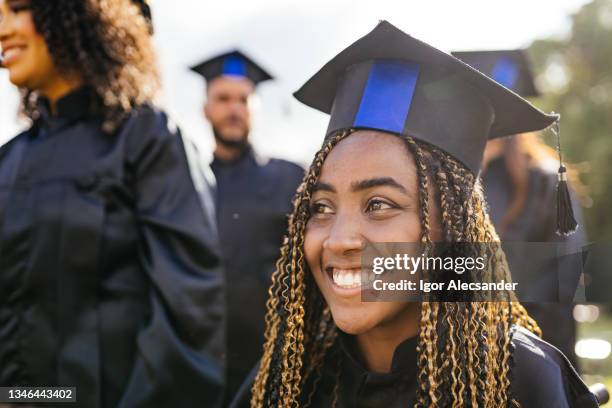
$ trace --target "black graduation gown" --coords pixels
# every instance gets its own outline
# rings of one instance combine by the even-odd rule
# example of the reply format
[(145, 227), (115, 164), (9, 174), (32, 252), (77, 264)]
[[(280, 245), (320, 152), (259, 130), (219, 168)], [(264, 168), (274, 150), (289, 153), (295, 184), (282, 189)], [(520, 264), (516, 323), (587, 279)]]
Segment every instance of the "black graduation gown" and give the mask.
[[(515, 327), (512, 338), (511, 396), (519, 402), (522, 408), (590, 408), (598, 406), (595, 397), (589, 391), (567, 359), (555, 348), (523, 328)], [(355, 350), (351, 336), (341, 335), (339, 352), (342, 359), (336, 408), (400, 408), (413, 407), (416, 401), (417, 381), (417, 366), (416, 355), (417, 337), (405, 340), (394, 351), (390, 373), (379, 373), (369, 372), (362, 363)], [(311, 401), (311, 407), (332, 408), (335, 397), (334, 389), (338, 376), (337, 353), (336, 357), (328, 358), (323, 369), (323, 374)], [(232, 408), (248, 408), (250, 398), (250, 385), (253, 381), (255, 372), (249, 378), (249, 386), (245, 385), (232, 404)]]
[(169, 122), (165, 114), (145, 105), (135, 110), (113, 135), (103, 134), (88, 89), (80, 89), (59, 100), (54, 118), (41, 105), (42, 115), (32, 128), (0, 147), (0, 386), (76, 386), (78, 407), (191, 407), (218, 406), (223, 388), (223, 296), (218, 239), (201, 209), (199, 199), (191, 181), (180, 134)]
[[(552, 162), (550, 168), (542, 166), (534, 166), (529, 169), (528, 190), (524, 207), (521, 213), (506, 229), (501, 236), (502, 242), (557, 242), (560, 249), (568, 253), (579, 253), (586, 241), (581, 209), (574, 196), (574, 213), (580, 226), (574, 234), (567, 237), (562, 237), (556, 234), (556, 195), (557, 175), (556, 168)], [(561, 350), (576, 367), (578, 362), (574, 349), (576, 338), (576, 326), (572, 314), (573, 304), (568, 302), (552, 303), (523, 303), (529, 313), (539, 324), (543, 332), (543, 338)], [(496, 226), (500, 224), (514, 193), (514, 187), (501, 158), (491, 162), (483, 176), (483, 184), (492, 222)], [(526, 261), (521, 255), (514, 257), (508, 252), (508, 262), (511, 271), (527, 270), (521, 263)], [(549, 265), (552, 271), (556, 265)], [(580, 269), (580, 261), (575, 267)], [(568, 259), (565, 266), (570, 266)]]
[(304, 175), (304, 169), (289, 161), (261, 158), (249, 146), (236, 160), (227, 163), (215, 158), (211, 165), (217, 181), (217, 214), (220, 239), (225, 264), (227, 287), (226, 293), (228, 306), (227, 325), (227, 369), (228, 375), (227, 396), (231, 398), (262, 354), (265, 306), (271, 275), (275, 268), (275, 263), (279, 256), (283, 237), (287, 232), (288, 216), (292, 210), (292, 199)]

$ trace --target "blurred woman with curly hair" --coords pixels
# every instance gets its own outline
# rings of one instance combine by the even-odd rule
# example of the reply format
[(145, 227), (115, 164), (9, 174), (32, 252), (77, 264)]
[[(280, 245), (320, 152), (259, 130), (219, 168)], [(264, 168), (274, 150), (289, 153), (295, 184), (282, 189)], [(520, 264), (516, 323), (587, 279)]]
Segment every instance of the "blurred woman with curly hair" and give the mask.
[[(470, 244), (465, 250), (487, 259), (487, 267), (480, 272), (474, 268), (460, 277), (467, 283), (510, 281), (504, 254), (494, 245), (499, 239), (488, 217), (478, 175), (487, 139), (548, 127), (559, 117), (545, 114), (516, 95), (456, 59), (409, 36), (385, 21), (335, 57), (294, 94), (302, 103), (331, 115), (326, 137), (295, 197), (293, 214), (269, 292), (265, 340), (261, 362), (234, 401), (234, 407), (453, 407), (595, 407), (596, 401), (562, 354), (539, 338), (539, 329), (509, 289), (495, 292), (420, 293), (420, 298), (405, 297), (400, 300), (390, 293), (374, 293), (367, 257), (368, 248), (381, 243), (415, 243), (430, 255), (441, 246), (460, 249), (459, 243)], [(459, 275), (422, 269), (419, 277), (427, 283), (446, 283)]]
[(31, 122), (31, 127), (0, 148), (0, 346), (0, 386), (76, 386), (79, 407), (151, 407), (217, 405), (222, 393), (223, 302), (218, 245), (210, 215), (204, 212), (191, 178), (182, 139), (165, 114), (152, 105), (159, 83), (150, 35), (151, 25), (136, 2), (125, 0), (0, 0), (0, 43), (3, 67), (7, 69), (10, 80), (22, 93), (22, 110)]

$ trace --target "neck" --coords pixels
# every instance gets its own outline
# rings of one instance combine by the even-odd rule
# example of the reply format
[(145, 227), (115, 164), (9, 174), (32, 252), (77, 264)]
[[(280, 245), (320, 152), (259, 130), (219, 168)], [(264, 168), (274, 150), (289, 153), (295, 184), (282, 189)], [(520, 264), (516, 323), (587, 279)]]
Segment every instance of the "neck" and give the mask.
[(82, 85), (82, 80), (79, 78), (66, 78), (58, 77), (55, 81), (51, 81), (48, 85), (39, 89), (39, 94), (48, 99), (50, 106), (52, 114), (56, 114), (56, 109), (57, 101), (69, 93), (78, 88)]
[(215, 157), (223, 161), (232, 161), (239, 157), (244, 151), (247, 147), (243, 146), (237, 147), (224, 145), (220, 143), (216, 143), (214, 153)]
[(362, 357), (369, 371), (380, 373), (386, 373), (390, 372), (394, 353), (397, 346), (405, 340), (413, 337), (418, 334), (418, 325), (420, 309), (416, 303), (409, 303), (399, 314), (393, 317), (392, 321), (386, 322), (367, 332), (356, 336), (357, 344)]

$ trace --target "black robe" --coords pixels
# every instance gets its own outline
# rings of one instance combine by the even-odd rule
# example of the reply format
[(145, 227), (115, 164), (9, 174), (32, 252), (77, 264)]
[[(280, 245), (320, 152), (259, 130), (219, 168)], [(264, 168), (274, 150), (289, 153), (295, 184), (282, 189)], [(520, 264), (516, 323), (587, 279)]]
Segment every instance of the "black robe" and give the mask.
[(265, 159), (257, 155), (249, 146), (236, 160), (227, 163), (216, 158), (211, 165), (217, 181), (217, 213), (219, 232), (226, 270), (228, 314), (227, 319), (227, 369), (228, 375), (227, 396), (231, 398), (262, 354), (265, 306), (271, 275), (275, 268), (275, 263), (279, 256), (283, 237), (287, 230), (288, 216), (292, 210), (292, 199), (304, 175), (304, 169), (294, 163), (277, 159)]
[[(569, 254), (579, 254), (586, 241), (584, 225), (582, 221), (582, 211), (575, 196), (573, 197), (574, 213), (580, 226), (574, 234), (564, 238), (556, 234), (556, 195), (557, 175), (555, 163), (551, 163), (550, 169), (543, 166), (532, 166), (529, 170), (526, 202), (521, 212), (501, 235), (502, 242), (555, 242), (559, 250)], [(560, 349), (570, 360), (575, 367), (578, 363), (574, 348), (576, 340), (576, 325), (572, 315), (573, 305), (569, 302), (559, 302), (523, 303), (529, 313), (538, 323), (542, 330), (544, 339)], [(501, 158), (491, 162), (483, 176), (484, 191), (489, 205), (489, 213), (494, 226), (500, 224), (514, 193), (514, 187)], [(523, 263), (527, 260), (520, 254), (514, 255), (508, 250), (507, 257), (511, 272), (524, 271), (528, 269)], [(548, 270), (554, 271), (556, 265), (548, 264)], [(575, 266), (580, 274), (581, 265), (579, 261)], [(566, 260), (566, 267), (577, 259)], [(540, 271), (541, 276), (545, 276), (544, 272)]]
[(169, 123), (165, 114), (145, 105), (134, 110), (114, 134), (103, 134), (92, 93), (85, 88), (72, 92), (57, 102), (57, 115), (51, 117), (45, 104), (41, 104), (41, 117), (33, 127), (0, 148), (0, 386), (76, 386), (78, 407), (202, 407), (219, 405), (223, 389), (223, 294), (218, 241), (214, 229), (204, 215), (190, 177), (181, 136)]
[[(312, 397), (310, 408), (328, 408), (333, 406), (333, 401), (337, 398), (336, 408), (404, 408), (414, 406), (416, 400), (417, 382), (416, 337), (405, 340), (394, 351), (390, 373), (375, 373), (367, 370), (358, 355), (353, 337), (342, 334), (340, 338), (337, 354), (329, 352), (324, 365), (321, 378)], [(555, 348), (523, 328), (516, 327), (512, 334), (511, 397), (519, 402), (522, 408), (590, 408), (598, 406), (595, 397), (588, 389), (566, 358)], [(250, 386), (254, 379), (254, 370), (248, 382), (244, 385), (231, 406), (233, 408), (249, 408)], [(301, 404), (305, 403), (307, 398), (303, 396)], [(338, 371), (338, 358), (340, 358), (340, 371)], [(339, 385), (335, 392), (337, 381)]]

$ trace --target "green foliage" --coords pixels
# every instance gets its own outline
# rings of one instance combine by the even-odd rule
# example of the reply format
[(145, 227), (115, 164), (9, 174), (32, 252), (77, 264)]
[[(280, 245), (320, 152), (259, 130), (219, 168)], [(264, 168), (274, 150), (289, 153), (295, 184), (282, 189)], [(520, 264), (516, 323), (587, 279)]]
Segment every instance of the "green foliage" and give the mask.
[[(590, 199), (584, 200), (586, 230), (591, 241), (603, 241), (612, 239), (612, 33), (612, 0), (595, 0), (580, 9), (572, 18), (572, 27), (568, 38), (537, 40), (528, 49), (536, 72), (541, 73), (536, 80), (544, 95), (537, 104), (546, 110), (561, 113), (562, 145), (566, 161), (576, 164), (581, 173), (581, 180), (588, 186)], [(554, 144), (551, 135), (545, 136), (550, 144)]]

